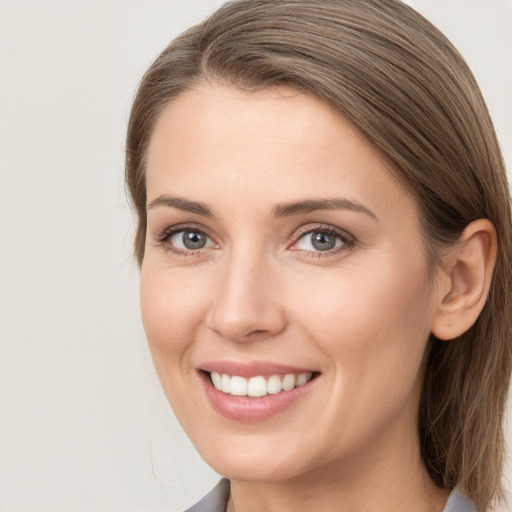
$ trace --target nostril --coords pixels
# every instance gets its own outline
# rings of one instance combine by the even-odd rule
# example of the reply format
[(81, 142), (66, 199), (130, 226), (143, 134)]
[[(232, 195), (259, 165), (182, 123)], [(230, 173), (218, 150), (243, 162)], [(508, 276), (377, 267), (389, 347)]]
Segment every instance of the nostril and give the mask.
[(269, 331), (261, 330), (254, 330), (247, 335), (248, 337), (261, 335), (266, 333)]

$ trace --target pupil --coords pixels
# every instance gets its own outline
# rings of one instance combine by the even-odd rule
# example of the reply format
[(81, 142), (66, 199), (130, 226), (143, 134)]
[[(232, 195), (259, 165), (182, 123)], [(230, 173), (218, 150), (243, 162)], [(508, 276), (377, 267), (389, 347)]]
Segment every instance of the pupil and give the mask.
[(319, 232), (315, 232), (312, 236), (312, 244), (314, 248), (320, 251), (324, 251), (329, 250), (334, 248), (336, 240), (334, 236), (324, 233)]
[(183, 243), (186, 248), (191, 249), (200, 249), (204, 247), (206, 242), (206, 237), (201, 233), (190, 231), (186, 231), (183, 235)]

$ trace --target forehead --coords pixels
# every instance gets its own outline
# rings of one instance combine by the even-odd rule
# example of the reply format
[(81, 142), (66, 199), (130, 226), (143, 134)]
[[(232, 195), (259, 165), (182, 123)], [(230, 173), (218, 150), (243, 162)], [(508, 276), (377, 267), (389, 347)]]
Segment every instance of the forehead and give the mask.
[(150, 142), (147, 163), (148, 200), (163, 193), (188, 196), (191, 192), (202, 196), (201, 200), (211, 200), (222, 193), (243, 198), (248, 196), (263, 197), (278, 202), (297, 199), (303, 196), (356, 195), (353, 199), (370, 201), (380, 208), (389, 208), (387, 204), (378, 205), (384, 199), (412, 201), (403, 185), (396, 179), (390, 163), (356, 128), (326, 103), (312, 96), (284, 86), (252, 93), (229, 87), (204, 85), (184, 93), (168, 104), (161, 114)]

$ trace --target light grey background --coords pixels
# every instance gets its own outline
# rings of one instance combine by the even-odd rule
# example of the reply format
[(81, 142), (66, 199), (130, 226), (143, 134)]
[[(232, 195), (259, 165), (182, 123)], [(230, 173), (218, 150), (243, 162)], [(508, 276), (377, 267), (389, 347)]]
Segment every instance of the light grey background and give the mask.
[[(218, 0), (75, 0), (0, 0), (0, 512), (180, 511), (204, 493), (218, 478), (200, 459), (176, 423), (157, 382), (146, 347), (138, 309), (138, 271), (131, 258), (132, 219), (123, 189), (123, 149), (125, 128), (133, 92), (145, 68), (170, 39), (223, 3)], [(412, 4), (445, 32), (467, 59), (481, 85), (491, 111), (509, 167), (512, 160), (512, 0), (410, 0)]]

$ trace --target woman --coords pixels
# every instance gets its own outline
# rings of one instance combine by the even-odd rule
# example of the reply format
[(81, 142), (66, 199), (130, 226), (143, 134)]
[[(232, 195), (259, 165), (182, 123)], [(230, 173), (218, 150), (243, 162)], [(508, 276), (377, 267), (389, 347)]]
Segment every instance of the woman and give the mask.
[(135, 247), (141, 270), (141, 307), (148, 342), (162, 386), (180, 422), (206, 462), (227, 479), (192, 510), (237, 510), (457, 511), (486, 510), (502, 497), (503, 432), (501, 426), (511, 367), (510, 289), (511, 217), (505, 169), (488, 112), (471, 72), (451, 44), (426, 19), (396, 0), (240, 0), (226, 4), (203, 23), (180, 35), (157, 59), (142, 79), (132, 110), (127, 139), (127, 182), (139, 218)]

